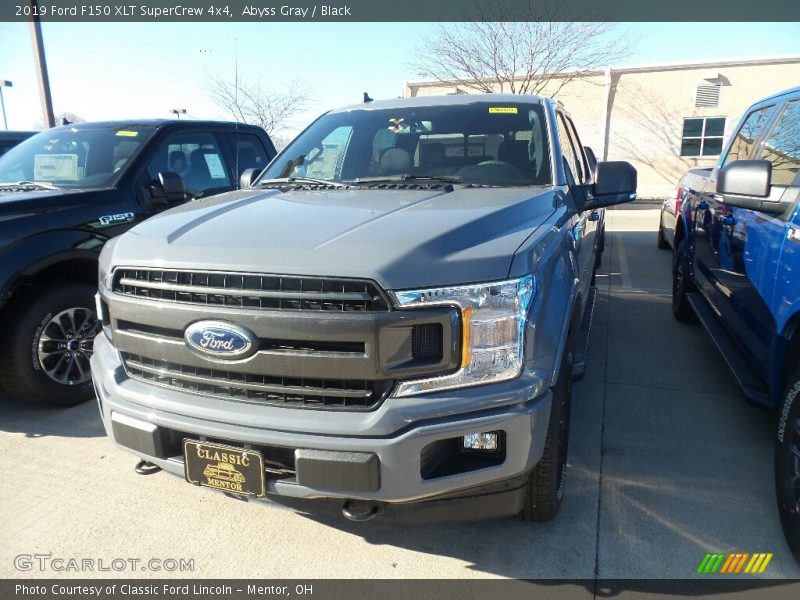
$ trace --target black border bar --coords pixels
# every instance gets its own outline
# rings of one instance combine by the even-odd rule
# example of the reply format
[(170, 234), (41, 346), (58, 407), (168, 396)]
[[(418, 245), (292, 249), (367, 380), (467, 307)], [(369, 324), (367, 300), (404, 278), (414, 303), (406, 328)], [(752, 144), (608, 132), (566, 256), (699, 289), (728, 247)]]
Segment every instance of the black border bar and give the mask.
[(277, 579), (273, 580), (219, 579), (36, 579), (0, 580), (0, 597), (4, 600), (81, 600), (93, 598), (103, 600), (247, 600), (280, 598), (326, 600), (418, 600), (456, 598), (460, 600), (521, 599), (562, 600), (608, 598), (623, 600), (649, 600), (710, 597), (714, 600), (774, 600), (800, 597), (800, 580), (741, 578), (697, 578), (681, 580), (648, 579), (490, 580), (421, 580)]
[[(527, 21), (662, 22), (784, 22), (800, 21), (800, 3), (795, 0), (707, 0), (700, 2), (694, 0), (348, 0), (94, 0), (85, 3), (81, 0), (38, 0), (38, 14), (43, 22), (248, 22), (255, 23), (278, 22), (444, 22), (467, 21)], [(0, 4), (0, 21), (23, 22), (30, 19), (31, 9), (28, 0), (3, 0)]]

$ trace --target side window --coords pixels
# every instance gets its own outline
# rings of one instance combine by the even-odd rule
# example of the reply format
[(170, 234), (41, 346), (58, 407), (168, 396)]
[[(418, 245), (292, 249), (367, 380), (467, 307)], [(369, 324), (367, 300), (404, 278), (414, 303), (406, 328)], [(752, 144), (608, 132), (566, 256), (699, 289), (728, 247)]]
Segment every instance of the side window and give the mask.
[(304, 164), (296, 168), (296, 174), (331, 180), (336, 180), (340, 178), (342, 165), (353, 131), (352, 126), (342, 126), (335, 129), (322, 140), (321, 146), (311, 151), (305, 158)]
[(748, 159), (750, 155), (756, 140), (761, 136), (764, 128), (772, 114), (774, 107), (770, 106), (753, 112), (749, 114), (734, 138), (731, 144), (727, 155), (724, 160), (720, 165), (721, 167), (732, 161)]
[(155, 180), (161, 171), (172, 171), (182, 176), (188, 193), (195, 198), (210, 195), (209, 191), (220, 192), (232, 187), (228, 170), (225, 166), (224, 158), (216, 138), (213, 134), (201, 132), (174, 133), (161, 145), (155, 157), (148, 166), (148, 175)]
[(565, 169), (567, 172), (567, 177), (568, 183), (584, 182), (581, 160), (577, 154), (568, 133), (566, 125), (563, 116), (559, 112), (557, 122), (557, 131), (562, 152)]
[(251, 168), (263, 169), (269, 161), (266, 151), (258, 137), (252, 134), (240, 133), (236, 135), (236, 144), (238, 167), (237, 178), (244, 171)]
[(791, 185), (800, 169), (800, 99), (789, 102), (772, 130), (761, 151), (759, 158), (770, 161), (772, 165), (772, 185)]
[(579, 137), (573, 122), (570, 118), (565, 118), (568, 128), (567, 132), (573, 142), (573, 144), (578, 160), (580, 160), (584, 176), (582, 180), (584, 183), (588, 181), (590, 171), (586, 157)]

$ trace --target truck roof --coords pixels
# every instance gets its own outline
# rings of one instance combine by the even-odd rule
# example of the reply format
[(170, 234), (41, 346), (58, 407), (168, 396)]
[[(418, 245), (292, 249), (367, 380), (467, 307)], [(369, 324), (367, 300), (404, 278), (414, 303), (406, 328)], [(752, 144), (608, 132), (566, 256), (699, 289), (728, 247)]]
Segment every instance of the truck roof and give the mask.
[[(237, 122), (229, 121), (199, 120), (188, 119), (127, 119), (121, 120), (82, 122), (71, 123), (67, 125), (60, 125), (51, 129), (58, 129), (62, 127), (67, 127), (77, 129), (103, 127), (138, 126), (153, 127), (158, 128), (169, 125), (218, 126), (236, 126)], [(256, 128), (259, 126), (248, 124), (238, 123), (238, 127), (243, 128)]]
[(787, 95), (796, 94), (800, 94), (800, 86), (796, 86), (791, 88), (774, 93), (764, 97), (753, 103), (754, 105), (759, 104), (766, 101), (776, 99), (782, 96)]
[(345, 112), (353, 110), (372, 110), (415, 107), (446, 106), (462, 106), (477, 103), (510, 103), (541, 104), (550, 99), (546, 97), (524, 94), (495, 93), (487, 94), (457, 94), (421, 96), (380, 100), (350, 105), (329, 111), (332, 113)]

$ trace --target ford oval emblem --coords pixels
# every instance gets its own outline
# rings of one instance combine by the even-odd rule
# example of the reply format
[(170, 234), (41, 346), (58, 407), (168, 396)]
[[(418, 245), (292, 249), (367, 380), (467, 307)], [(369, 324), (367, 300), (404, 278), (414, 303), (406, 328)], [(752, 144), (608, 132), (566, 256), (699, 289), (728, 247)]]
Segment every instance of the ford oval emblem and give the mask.
[(205, 355), (226, 359), (241, 359), (252, 355), (257, 349), (256, 339), (255, 335), (246, 329), (233, 324), (221, 321), (199, 321), (192, 324), (185, 330), (184, 339), (190, 348)]

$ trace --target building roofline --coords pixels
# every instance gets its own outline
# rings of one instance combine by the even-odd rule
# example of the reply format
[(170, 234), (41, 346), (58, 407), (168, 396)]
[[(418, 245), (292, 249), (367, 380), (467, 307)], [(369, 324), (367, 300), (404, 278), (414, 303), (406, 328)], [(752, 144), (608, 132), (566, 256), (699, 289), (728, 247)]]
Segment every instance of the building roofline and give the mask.
[[(653, 72), (660, 71), (683, 70), (698, 68), (723, 68), (741, 66), (757, 66), (773, 64), (800, 63), (800, 55), (786, 55), (779, 56), (718, 61), (686, 61), (667, 63), (654, 63), (650, 64), (615, 66), (611, 64), (607, 67), (589, 70), (586, 75), (603, 75), (608, 68), (615, 73)], [(413, 81), (407, 81), (404, 87), (434, 85), (456, 85), (469, 81), (469, 79), (440, 80), (436, 79), (424, 79)], [(552, 77), (557, 78), (569, 73), (573, 73), (577, 70), (569, 70), (562, 73), (553, 74)]]

